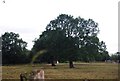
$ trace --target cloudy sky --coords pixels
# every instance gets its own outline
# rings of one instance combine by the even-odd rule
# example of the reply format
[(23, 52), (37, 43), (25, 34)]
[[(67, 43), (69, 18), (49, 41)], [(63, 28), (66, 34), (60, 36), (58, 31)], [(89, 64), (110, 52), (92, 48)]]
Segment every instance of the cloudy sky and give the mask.
[(99, 38), (105, 42), (107, 46), (107, 51), (108, 49), (109, 53), (114, 53), (118, 51), (118, 0), (5, 0), (5, 3), (3, 3), (3, 0), (1, 0), (0, 3), (0, 33), (1, 35), (5, 33), (3, 32), (12, 32), (19, 33), (20, 37), (21, 38), (28, 43), (28, 49), (31, 49), (33, 45), (33, 43), (32, 41), (36, 38), (38, 38), (42, 31), (44, 31), (46, 26), (50, 21), (51, 20), (55, 19), (59, 14), (67, 14), (75, 16), (73, 17), (77, 17), (79, 16), (86, 19), (86, 20), (90, 18), (92, 19), (99, 24), (100, 33), (98, 35)]

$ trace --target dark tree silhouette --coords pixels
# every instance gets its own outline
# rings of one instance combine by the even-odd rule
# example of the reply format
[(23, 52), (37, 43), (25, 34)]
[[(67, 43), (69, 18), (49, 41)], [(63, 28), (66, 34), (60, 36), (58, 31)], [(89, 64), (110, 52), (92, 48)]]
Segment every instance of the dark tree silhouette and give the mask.
[(74, 16), (64, 14), (60, 14), (56, 19), (50, 21), (50, 22), (46, 27), (46, 29), (35, 42), (33, 47), (32, 51), (36, 52), (41, 50), (42, 49), (47, 49), (48, 51), (47, 56), (54, 67), (54, 61), (59, 60), (64, 60), (69, 61), (69, 66), (70, 68), (74, 68), (73, 61), (80, 60), (81, 56), (81, 55), (85, 57), (85, 59), (87, 58), (88, 62), (90, 58), (96, 60), (96, 57), (100, 55), (100, 53), (102, 54), (106, 52), (105, 44), (103, 43), (101, 44), (97, 35), (99, 32), (98, 24), (94, 21), (91, 19), (85, 20), (85, 19), (80, 17), (76, 18), (72, 17)]
[(8, 33), (9, 32), (5, 32), (2, 36), (2, 60), (3, 64), (11, 64), (22, 63), (26, 62), (27, 58), (26, 59), (26, 54), (25, 54), (27, 50), (26, 48), (27, 44), (26, 42), (21, 39), (19, 39), (19, 34), (16, 34), (12, 32)]

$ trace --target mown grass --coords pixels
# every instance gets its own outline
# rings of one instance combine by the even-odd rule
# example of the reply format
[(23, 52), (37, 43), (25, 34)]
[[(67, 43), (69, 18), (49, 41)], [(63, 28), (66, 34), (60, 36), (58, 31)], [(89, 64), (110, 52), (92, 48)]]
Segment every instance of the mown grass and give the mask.
[(2, 66), (2, 78), (5, 79), (19, 79), (20, 72), (21, 73), (27, 72), (27, 73), (31, 72), (31, 71), (36, 69), (40, 69), (42, 68), (45, 72), (45, 78), (48, 79), (86, 79), (84, 78), (89, 79), (117, 79), (118, 77), (118, 64), (108, 63), (77, 63), (73, 64), (75, 65), (75, 68), (71, 69), (69, 68), (67, 63), (61, 63), (56, 66), (54, 67), (50, 66), (52, 65), (46, 64), (36, 64), (32, 65), (28, 64), (20, 65)]

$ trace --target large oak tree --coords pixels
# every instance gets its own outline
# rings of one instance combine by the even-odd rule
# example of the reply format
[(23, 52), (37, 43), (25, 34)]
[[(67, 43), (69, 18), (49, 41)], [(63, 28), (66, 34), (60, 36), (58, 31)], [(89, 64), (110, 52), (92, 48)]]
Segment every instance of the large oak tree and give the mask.
[(103, 51), (106, 51), (106, 49), (103, 49), (100, 51), (100, 48), (103, 44), (100, 45), (100, 42), (98, 37), (97, 36), (98, 32), (99, 33), (98, 23), (97, 23), (91, 19), (85, 20), (85, 19), (80, 17), (74, 18), (73, 16), (64, 14), (60, 14), (56, 19), (50, 21), (50, 22), (46, 27), (46, 29), (35, 42), (34, 47), (33, 45), (33, 50), (37, 52), (38, 51), (42, 49), (44, 49), (48, 50), (47, 56), (49, 56), (52, 64), (54, 67), (54, 61), (57, 60), (64, 60), (69, 61), (69, 64), (70, 68), (74, 68), (73, 61), (78, 60), (80, 59), (80, 55), (83, 54), (83, 56), (90, 58), (90, 57), (97, 58), (94, 56), (99, 56), (97, 55), (101, 53), (100, 52), (103, 54)]

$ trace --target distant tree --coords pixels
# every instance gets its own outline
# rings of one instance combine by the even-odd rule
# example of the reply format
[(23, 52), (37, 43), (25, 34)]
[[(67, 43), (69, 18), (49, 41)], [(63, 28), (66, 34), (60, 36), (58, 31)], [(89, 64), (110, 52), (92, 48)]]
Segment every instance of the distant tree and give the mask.
[(120, 62), (120, 52), (117, 52), (118, 58), (119, 64)]
[[(96, 58), (99, 54), (100, 56), (99, 52), (103, 53), (103, 50), (106, 50), (104, 49), (102, 49), (102, 52), (100, 51), (99, 50), (102, 45), (100, 45), (99, 38), (98, 39), (97, 35), (99, 32), (98, 24), (94, 21), (91, 19), (85, 20), (85, 19), (80, 17), (76, 18), (73, 18), (73, 16), (64, 14), (60, 14), (56, 19), (50, 21), (50, 22), (46, 27), (46, 31), (43, 32), (40, 36), (35, 42), (33, 47), (33, 51), (37, 51), (36, 52), (42, 49), (47, 49), (48, 51), (47, 56), (50, 57), (48, 56), (52, 57), (49, 59), (52, 60), (52, 64), (56, 59), (59, 60), (69, 61), (69, 67), (72, 68), (74, 67), (73, 62), (74, 61), (81, 59), (81, 56), (83, 56), (82, 58), (83, 60), (87, 59), (88, 61), (91, 60), (96, 60)], [(53, 63), (52, 65), (54, 65)], [(84, 58), (86, 59), (83, 59)]]
[(120, 55), (119, 57), (120, 53), (120, 52), (116, 52), (116, 53), (111, 55), (111, 60), (115, 61), (115, 62), (119, 61), (120, 64)]
[[(73, 65), (73, 61), (77, 59), (76, 57), (78, 57), (78, 52), (77, 54), (78, 49), (84, 48), (89, 41), (91, 39), (86, 39), (92, 37), (94, 37), (92, 36), (96, 37), (98, 32), (99, 32), (99, 30), (97, 26), (98, 24), (91, 19), (87, 20), (84, 19), (79, 17), (77, 18), (73, 18), (73, 16), (64, 14), (62, 14), (58, 16), (57, 19), (50, 21), (51, 22), (47, 25), (46, 30), (56, 30), (58, 28), (62, 30), (63, 32), (64, 30), (65, 36), (68, 39), (67, 42), (70, 41), (69, 43), (65, 43), (68, 44), (65, 46), (70, 46), (65, 48), (70, 51), (66, 51), (66, 54), (64, 54), (65, 59), (69, 60), (70, 68), (74, 67)], [(74, 53), (73, 51), (74, 49)], [(68, 58), (70, 59), (67, 59)], [(73, 59), (74, 58), (76, 59)]]
[(101, 61), (109, 60), (110, 58), (108, 51), (105, 49), (107, 49), (105, 43), (106, 42), (101, 41), (99, 44), (99, 54), (101, 57)]
[(8, 33), (10, 32), (5, 32), (2, 36), (2, 60), (3, 64), (11, 64), (22, 63), (27, 62), (25, 61), (29, 59), (26, 57), (26, 53), (27, 49), (26, 50), (27, 43), (21, 39), (19, 39), (19, 34), (16, 34), (12, 32)]

